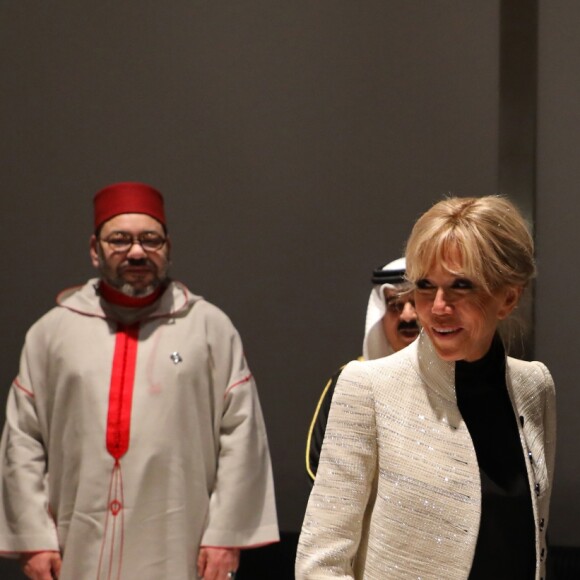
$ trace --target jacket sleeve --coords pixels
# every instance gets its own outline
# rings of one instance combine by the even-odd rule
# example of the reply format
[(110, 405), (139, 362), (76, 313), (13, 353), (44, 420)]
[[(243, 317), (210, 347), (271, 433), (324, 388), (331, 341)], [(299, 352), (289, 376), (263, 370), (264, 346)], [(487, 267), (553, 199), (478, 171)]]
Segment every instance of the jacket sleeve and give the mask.
[(240, 337), (229, 321), (215, 341), (211, 342), (215, 389), (223, 395), (223, 409), (219, 426), (219, 446), (215, 484), (210, 499), (208, 524), (202, 538), (201, 546), (242, 547), (252, 547), (279, 541), (271, 463), (264, 421), (254, 379), (246, 362)]
[(8, 553), (30, 551), (55, 550), (59, 549), (55, 524), (49, 513), (46, 483), (47, 462), (46, 449), (37, 409), (37, 399), (34, 390), (30, 359), (34, 358), (33, 349), (24, 346), (19, 374), (12, 384), (7, 403), (6, 420), (0, 444), (0, 491), (2, 500), (0, 507), (0, 552)]
[(333, 375), (328, 381), (320, 397), (308, 432), (306, 448), (306, 472), (312, 485), (316, 476), (319, 463), (320, 454), (323, 442), (331, 404), (338, 379), (343, 368)]
[(556, 398), (554, 382), (551, 375), (546, 366), (540, 363), (546, 379), (545, 386), (544, 423), (545, 434), (546, 464), (550, 485), (552, 485), (554, 476), (556, 441)]
[(296, 579), (354, 578), (353, 566), (361, 539), (367, 509), (376, 474), (377, 453), (375, 413), (371, 388), (362, 363), (353, 362), (348, 365), (339, 378), (332, 402), (317, 475), (309, 500), (299, 542), (296, 563)]
[(550, 496), (553, 485), (555, 462), (556, 440), (556, 399), (554, 382), (550, 373), (546, 366), (542, 363), (536, 362), (540, 367), (544, 377), (543, 417), (544, 446), (546, 470)]

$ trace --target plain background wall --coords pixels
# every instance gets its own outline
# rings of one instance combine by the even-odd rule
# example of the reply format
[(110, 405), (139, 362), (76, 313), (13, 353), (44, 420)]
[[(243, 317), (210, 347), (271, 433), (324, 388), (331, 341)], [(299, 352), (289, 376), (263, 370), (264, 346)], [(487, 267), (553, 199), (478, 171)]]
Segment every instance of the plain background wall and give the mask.
[(555, 490), (552, 509), (553, 518), (552, 535), (560, 543), (580, 545), (580, 467), (578, 444), (580, 440), (580, 390), (577, 385), (580, 372), (579, 339), (578, 335), (580, 272), (578, 257), (580, 242), (579, 214), (580, 186), (580, 165), (578, 156), (580, 128), (580, 39), (577, 33), (580, 22), (580, 4), (573, 1), (543, 1), (539, 2), (539, 68), (536, 230), (539, 276), (536, 285), (536, 357), (548, 365), (555, 378), (558, 396), (558, 442)]
[[(400, 255), (414, 218), (445, 194), (484, 195), (498, 188), (498, 112), (499, 2), (377, 0), (354, 3), (347, 0), (288, 1), (155, 1), (39, 3), (21, 0), (0, 7), (0, 129), (0, 165), (4, 192), (0, 195), (0, 246), (3, 251), (3, 299), (0, 305), (0, 376), (3, 398), (17, 369), (18, 355), (27, 327), (53, 304), (55, 293), (92, 275), (88, 259), (92, 193), (110, 182), (129, 179), (149, 182), (165, 193), (174, 247), (173, 274), (228, 313), (241, 332), (249, 362), (256, 376), (268, 428), (274, 465), (281, 529), (299, 530), (309, 488), (303, 466), (305, 436), (314, 407), (325, 381), (338, 366), (359, 354), (372, 269)], [(580, 543), (571, 488), (577, 483), (572, 408), (562, 408), (560, 457), (569, 458), (555, 503), (553, 538), (559, 543)], [(548, 311), (555, 277), (543, 285), (541, 276), (537, 288), (545, 308), (538, 308), (537, 353), (555, 368), (562, 401), (573, 401), (572, 384), (566, 382), (565, 363), (556, 347), (561, 335)], [(557, 167), (541, 164), (538, 231), (542, 277), (559, 245), (550, 244), (553, 220), (547, 208)], [(540, 123), (540, 146), (557, 159), (560, 143), (550, 125)], [(549, 89), (540, 110), (564, 125), (567, 121)], [(555, 36), (559, 14), (550, 9), (543, 31)], [(558, 60), (559, 45), (555, 44), (541, 59)], [(556, 81), (565, 83), (565, 67)], [(561, 182), (564, 199), (569, 188)]]

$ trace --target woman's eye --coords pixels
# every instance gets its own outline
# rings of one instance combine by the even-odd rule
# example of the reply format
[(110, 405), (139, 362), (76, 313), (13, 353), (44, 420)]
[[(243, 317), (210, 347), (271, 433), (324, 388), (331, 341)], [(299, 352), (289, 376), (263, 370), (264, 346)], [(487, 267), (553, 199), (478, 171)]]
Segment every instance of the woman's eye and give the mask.
[(474, 284), (471, 280), (467, 279), (463, 279), (461, 278), (455, 280), (452, 286), (454, 289), (465, 290), (472, 289), (476, 286)]
[(433, 285), (426, 279), (421, 279), (416, 282), (416, 285), (417, 289), (422, 290), (429, 290), (433, 288)]

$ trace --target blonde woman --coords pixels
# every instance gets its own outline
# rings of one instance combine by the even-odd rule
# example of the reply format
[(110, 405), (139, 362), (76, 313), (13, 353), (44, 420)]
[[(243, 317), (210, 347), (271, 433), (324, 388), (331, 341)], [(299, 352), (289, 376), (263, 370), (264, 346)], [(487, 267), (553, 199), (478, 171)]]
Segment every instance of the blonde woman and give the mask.
[(450, 198), (437, 203), (417, 221), (406, 246), (407, 275), (415, 288), (415, 305), (423, 330), (417, 342), (388, 357), (368, 362), (352, 362), (343, 370), (333, 400), (316, 480), (309, 502), (300, 538), (296, 566), (296, 580), (325, 578), (475, 580), (540, 580), (545, 576), (546, 534), (554, 463), (555, 429), (554, 384), (545, 365), (508, 358), (497, 326), (510, 316), (535, 272), (532, 238), (520, 213), (508, 200), (495, 195), (479, 198)]

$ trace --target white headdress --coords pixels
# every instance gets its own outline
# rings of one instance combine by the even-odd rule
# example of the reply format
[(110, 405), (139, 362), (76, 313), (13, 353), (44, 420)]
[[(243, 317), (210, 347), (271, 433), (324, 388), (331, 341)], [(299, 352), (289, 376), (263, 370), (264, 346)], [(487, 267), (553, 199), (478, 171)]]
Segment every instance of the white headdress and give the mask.
[(406, 263), (405, 258), (399, 258), (378, 269), (374, 270), (372, 280), (374, 285), (369, 298), (365, 324), (365, 333), (363, 341), (363, 357), (368, 360), (384, 357), (393, 353), (393, 349), (386, 338), (382, 326), (382, 319), (386, 312), (385, 289), (399, 289), (401, 284), (405, 283), (405, 277)]

